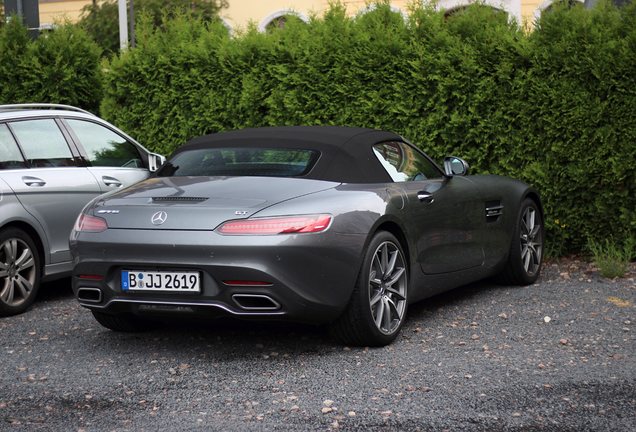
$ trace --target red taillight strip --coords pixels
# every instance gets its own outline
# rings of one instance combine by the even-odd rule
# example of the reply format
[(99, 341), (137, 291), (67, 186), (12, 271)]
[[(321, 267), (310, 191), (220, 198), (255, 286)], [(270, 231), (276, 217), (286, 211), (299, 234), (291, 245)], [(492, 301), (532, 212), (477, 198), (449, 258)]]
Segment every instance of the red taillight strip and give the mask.
[(283, 234), (306, 233), (315, 233), (325, 231), (329, 226), (333, 216), (326, 214), (312, 215), (287, 216), (268, 218), (258, 218), (229, 221), (221, 225), (217, 230), (220, 233), (226, 235), (272, 235)]
[(84, 274), (76, 276), (80, 279), (91, 280), (103, 280), (104, 278), (104, 276), (100, 275), (91, 275)]

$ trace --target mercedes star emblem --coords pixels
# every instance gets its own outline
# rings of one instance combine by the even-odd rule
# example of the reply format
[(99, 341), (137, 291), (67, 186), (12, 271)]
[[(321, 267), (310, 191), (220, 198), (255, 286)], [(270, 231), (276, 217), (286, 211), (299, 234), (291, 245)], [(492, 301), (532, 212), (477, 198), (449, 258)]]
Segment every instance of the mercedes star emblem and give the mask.
[(161, 211), (154, 213), (151, 219), (152, 224), (155, 225), (160, 225), (164, 223), (167, 219), (168, 215), (165, 211)]

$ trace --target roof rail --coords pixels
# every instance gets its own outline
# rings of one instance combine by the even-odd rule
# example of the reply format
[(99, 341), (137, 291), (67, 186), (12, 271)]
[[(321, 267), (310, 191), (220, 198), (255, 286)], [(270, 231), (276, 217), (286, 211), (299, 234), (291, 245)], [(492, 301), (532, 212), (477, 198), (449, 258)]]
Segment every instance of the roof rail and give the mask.
[(0, 105), (0, 111), (28, 110), (29, 109), (55, 109), (71, 111), (79, 112), (94, 115), (88, 111), (69, 105), (58, 104), (42, 103), (26, 103), (24, 104), (16, 104)]

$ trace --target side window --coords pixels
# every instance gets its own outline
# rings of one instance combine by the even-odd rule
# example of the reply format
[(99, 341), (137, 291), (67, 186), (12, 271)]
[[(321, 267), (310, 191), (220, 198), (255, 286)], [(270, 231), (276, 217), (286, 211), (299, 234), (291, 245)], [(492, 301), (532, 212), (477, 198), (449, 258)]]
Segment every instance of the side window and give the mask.
[(395, 182), (412, 181), (422, 181), (428, 179), (438, 178), (442, 177), (441, 171), (429, 160), (423, 155), (412, 147), (405, 143), (401, 142), (386, 142), (384, 143), (376, 144), (373, 148), (375, 154), (388, 173)]
[(72, 130), (87, 153), (87, 157), (92, 166), (113, 167), (142, 168), (144, 167), (140, 154), (136, 146), (128, 141), (123, 137), (103, 126), (92, 122), (74, 119), (65, 119), (66, 122)]
[(15, 141), (8, 128), (5, 124), (0, 124), (0, 169), (7, 169), (24, 168), (26, 165), (24, 160)]
[(15, 121), (9, 124), (26, 158), (33, 167), (55, 167), (74, 166), (75, 162), (70, 149), (61, 131), (53, 119), (40, 119), (34, 120)]

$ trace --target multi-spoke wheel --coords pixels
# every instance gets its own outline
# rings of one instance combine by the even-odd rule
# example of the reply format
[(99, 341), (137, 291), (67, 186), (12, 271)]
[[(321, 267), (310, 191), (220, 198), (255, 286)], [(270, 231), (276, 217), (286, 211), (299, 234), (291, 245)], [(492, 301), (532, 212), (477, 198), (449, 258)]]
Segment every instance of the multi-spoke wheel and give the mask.
[(542, 257), (543, 228), (541, 223), (540, 216), (536, 208), (532, 206), (528, 206), (524, 210), (521, 220), (520, 229), (520, 245), (521, 259), (524, 270), (528, 275), (537, 275), (541, 265)]
[(384, 334), (394, 334), (402, 323), (406, 307), (406, 292), (407, 288), (406, 269), (404, 258), (397, 244), (390, 241), (385, 241), (376, 248), (369, 273), (369, 302), (373, 319), (377, 328)]
[(542, 263), (544, 230), (542, 216), (537, 204), (532, 199), (526, 199), (521, 205), (512, 240), (507, 264), (500, 276), (501, 281), (506, 283), (522, 285), (527, 285), (535, 282), (539, 275)]
[(23, 231), (13, 228), (0, 231), (0, 315), (5, 316), (20, 313), (27, 309), (32, 303), (36, 295), (40, 280), (40, 265), (37, 250), (31, 238)]
[(390, 343), (397, 335), (404, 322), (408, 304), (408, 264), (399, 241), (390, 233), (382, 231), (376, 234), (368, 246), (360, 273), (348, 307), (344, 314), (334, 324), (332, 329), (334, 334), (345, 343), (357, 345), (380, 346)]

